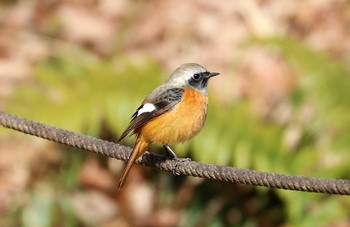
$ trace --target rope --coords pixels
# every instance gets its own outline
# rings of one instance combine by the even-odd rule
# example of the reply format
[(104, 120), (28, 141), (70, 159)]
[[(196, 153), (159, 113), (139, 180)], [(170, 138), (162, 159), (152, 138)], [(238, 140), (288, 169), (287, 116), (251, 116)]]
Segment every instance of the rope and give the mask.
[[(288, 175), (272, 173), (229, 167), (220, 166), (192, 161), (185, 159), (168, 159), (164, 156), (157, 154), (147, 153), (135, 162), (139, 164), (152, 167), (162, 170), (172, 172), (176, 174), (218, 180), (228, 182), (237, 183), (281, 189), (302, 191), (307, 192), (314, 192), (345, 195), (350, 195), (350, 180), (338, 179), (330, 179)], [(131, 154), (132, 148), (84, 135), (79, 134), (69, 131), (29, 120), (7, 113), (0, 111), (0, 124), (4, 127), (12, 129), (59, 143), (83, 149), (88, 151), (98, 153), (110, 157), (126, 161)]]

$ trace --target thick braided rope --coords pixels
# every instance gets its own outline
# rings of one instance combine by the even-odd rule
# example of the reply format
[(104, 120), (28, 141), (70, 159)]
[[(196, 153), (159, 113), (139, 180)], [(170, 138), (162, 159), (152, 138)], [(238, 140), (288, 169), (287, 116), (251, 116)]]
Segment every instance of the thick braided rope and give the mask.
[[(161, 170), (168, 171), (181, 175), (200, 177), (210, 179), (214, 179), (229, 182), (261, 186), (273, 188), (311, 192), (315, 192), (345, 195), (350, 195), (350, 180), (317, 178), (298, 176), (290, 176), (282, 174), (277, 174), (237, 168), (220, 166), (209, 164), (190, 161), (183, 159), (167, 159), (163, 156), (158, 154), (146, 153), (141, 159), (137, 160), (137, 164), (154, 167)], [(36, 136), (56, 142), (83, 149), (110, 157), (122, 160), (127, 160), (130, 155), (132, 148), (84, 135), (79, 134), (47, 125), (22, 118), (0, 111), (0, 123), (3, 127), (10, 128), (28, 134)]]

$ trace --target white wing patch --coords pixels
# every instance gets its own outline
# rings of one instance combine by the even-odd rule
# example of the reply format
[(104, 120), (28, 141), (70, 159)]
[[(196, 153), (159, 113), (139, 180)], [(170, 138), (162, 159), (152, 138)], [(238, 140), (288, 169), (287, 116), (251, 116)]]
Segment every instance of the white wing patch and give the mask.
[(143, 104), (142, 108), (139, 109), (137, 113), (137, 116), (141, 115), (143, 113), (147, 112), (151, 112), (155, 110), (156, 108), (153, 104), (149, 103), (144, 103), (146, 104)]

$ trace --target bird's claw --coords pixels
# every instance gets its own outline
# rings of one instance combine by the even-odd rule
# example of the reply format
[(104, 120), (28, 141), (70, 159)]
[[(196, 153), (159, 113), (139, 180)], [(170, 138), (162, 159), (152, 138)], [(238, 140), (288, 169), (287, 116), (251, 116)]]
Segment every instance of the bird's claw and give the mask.
[(180, 175), (181, 173), (177, 171), (176, 170), (179, 162), (189, 162), (192, 160), (189, 158), (180, 158), (176, 157), (171, 159), (175, 161), (175, 165), (174, 163), (172, 170), (173, 169), (172, 173), (175, 175)]

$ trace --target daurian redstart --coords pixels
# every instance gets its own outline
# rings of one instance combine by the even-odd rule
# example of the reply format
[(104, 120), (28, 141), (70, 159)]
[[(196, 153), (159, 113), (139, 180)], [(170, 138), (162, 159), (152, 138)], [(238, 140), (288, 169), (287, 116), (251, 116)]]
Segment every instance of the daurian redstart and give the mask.
[(150, 93), (132, 116), (129, 126), (122, 134), (118, 142), (125, 138), (130, 133), (136, 134), (136, 143), (134, 148), (119, 181), (118, 189), (122, 188), (133, 163), (148, 150), (149, 146), (153, 143), (163, 146), (167, 153), (174, 158), (177, 158), (176, 154), (170, 149), (169, 144), (183, 142), (192, 138), (203, 128), (206, 118), (208, 105), (207, 88), (208, 81), (211, 77), (219, 75), (219, 73), (213, 72), (208, 72), (203, 66), (193, 63), (188, 63), (180, 66), (172, 73), (169, 79)]

